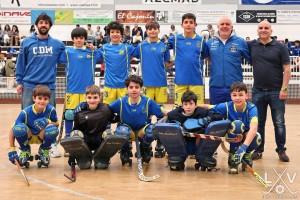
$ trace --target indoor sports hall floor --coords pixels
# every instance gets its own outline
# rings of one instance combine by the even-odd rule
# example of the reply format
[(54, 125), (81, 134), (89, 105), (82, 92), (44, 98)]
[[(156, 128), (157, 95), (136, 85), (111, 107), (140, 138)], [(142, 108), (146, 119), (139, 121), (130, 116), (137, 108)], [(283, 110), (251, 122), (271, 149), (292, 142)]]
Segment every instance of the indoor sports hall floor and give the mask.
[[(25, 200), (30, 199), (35, 200), (39, 199), (48, 200), (58, 199), (62, 200), (97, 199), (129, 199), (131, 200), (138, 199), (239, 199), (295, 199), (299, 198), (300, 182), (300, 157), (298, 153), (300, 152), (300, 134), (299, 129), (300, 109), (300, 105), (287, 105), (286, 115), (287, 135), (287, 153), (291, 160), (288, 164), (280, 162), (275, 151), (275, 144), (273, 126), (271, 121), (270, 112), (268, 115), (266, 141), (265, 151), (261, 160), (255, 161), (254, 166), (254, 170), (265, 179), (266, 177), (271, 188), (267, 190), (248, 172), (241, 172), (237, 175), (227, 174), (227, 155), (219, 148), (217, 157), (218, 165), (221, 169), (217, 171), (208, 172), (196, 171), (194, 168), (195, 159), (187, 159), (185, 171), (170, 171), (168, 167), (166, 158), (153, 158), (148, 166), (143, 167), (145, 176), (152, 176), (158, 173), (161, 177), (153, 182), (143, 182), (138, 179), (136, 158), (133, 158), (133, 163), (131, 167), (122, 167), (118, 153), (111, 160), (111, 164), (107, 170), (96, 170), (92, 168), (88, 170), (79, 170), (77, 167), (77, 181), (72, 183), (62, 175), (65, 173), (70, 173), (66, 158), (52, 158), (49, 168), (37, 168), (36, 161), (31, 162), (30, 169), (24, 169), (31, 186), (27, 186), (22, 176), (16, 167), (9, 162), (7, 157), (8, 141), (8, 131), (20, 111), (20, 104), (0, 104), (0, 125), (1, 129), (0, 134), (0, 195), (1, 199), (21, 199)], [(57, 106), (58, 116), (61, 116), (63, 106), (60, 104)], [(38, 145), (33, 145), (32, 150), (32, 155), (37, 152)], [(63, 152), (62, 146), (58, 147)]]

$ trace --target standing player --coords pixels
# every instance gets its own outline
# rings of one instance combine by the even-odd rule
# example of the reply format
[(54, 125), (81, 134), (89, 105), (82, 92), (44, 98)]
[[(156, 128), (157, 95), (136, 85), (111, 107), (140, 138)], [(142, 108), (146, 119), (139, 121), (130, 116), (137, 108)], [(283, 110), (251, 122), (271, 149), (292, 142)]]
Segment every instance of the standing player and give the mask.
[[(123, 37), (124, 30), (123, 25), (116, 21), (112, 21), (107, 25), (106, 30), (110, 37), (111, 42), (105, 44), (98, 50), (103, 57), (103, 61), (105, 70), (104, 75), (104, 85), (103, 102), (108, 104), (119, 98), (126, 96), (125, 80), (128, 76), (130, 72), (130, 63), (131, 57), (134, 53), (134, 47), (130, 45), (125, 44), (121, 42)], [(108, 134), (110, 131), (110, 125), (108, 125), (107, 130)]]
[[(31, 148), (30, 144), (41, 144), (38, 151), (42, 165), (47, 166), (50, 164), (50, 160), (49, 149), (51, 148), (51, 144), (55, 141), (58, 134), (58, 129), (57, 116), (55, 108), (49, 104), (51, 91), (48, 87), (41, 85), (37, 85), (33, 90), (32, 98), (35, 104), (29, 106), (22, 110), (9, 133), (9, 144), (10, 146), (8, 156), (10, 161), (15, 165), (15, 159), (17, 159), (20, 165), (28, 167), (29, 165), (28, 161), (31, 156)], [(21, 151), (19, 157), (15, 150), (15, 139), (19, 143)]]
[[(168, 96), (167, 91), (167, 78), (165, 69), (172, 66), (174, 64), (170, 60), (170, 54), (168, 46), (157, 38), (160, 31), (160, 25), (156, 22), (150, 22), (146, 24), (146, 28), (148, 39), (139, 44), (136, 48), (136, 50), (138, 53), (137, 58), (140, 59), (142, 74), (142, 78), (144, 83), (143, 92), (145, 96), (152, 99), (162, 107), (167, 101)], [(164, 157), (164, 149), (158, 139), (157, 143), (155, 157)]]
[[(252, 153), (258, 146), (261, 142), (261, 138), (259, 133), (257, 132), (258, 126), (258, 116), (257, 109), (255, 105), (251, 103), (246, 101), (248, 98), (247, 87), (244, 83), (240, 82), (236, 82), (231, 85), (231, 97), (232, 101), (227, 102), (214, 105), (201, 105), (201, 107), (206, 108), (210, 108), (210, 110), (220, 113), (222, 117), (231, 121), (233, 127), (232, 132), (236, 134), (240, 134), (237, 130), (243, 130), (243, 126), (245, 130), (241, 132), (244, 134), (245, 139), (243, 143), (230, 143), (230, 153), (228, 159), (229, 173), (238, 173), (238, 166), (241, 162), (242, 158), (248, 165), (253, 166)], [(241, 167), (245, 170), (245, 164)]]
[(152, 154), (152, 147), (151, 145), (153, 140), (156, 139), (152, 133), (152, 125), (149, 118), (152, 114), (159, 118), (163, 117), (163, 113), (159, 105), (155, 103), (152, 99), (140, 95), (141, 90), (142, 92), (143, 81), (139, 76), (131, 75), (126, 79), (125, 84), (127, 88), (128, 96), (119, 99), (110, 104), (112, 111), (120, 115), (120, 122), (117, 127), (115, 131), (115, 135), (123, 135), (127, 137), (128, 141), (122, 148), (120, 157), (122, 162), (122, 165), (127, 164), (131, 165), (132, 161), (129, 157), (132, 157), (132, 146), (130, 142), (135, 140), (135, 137), (139, 137), (141, 153), (142, 158), (143, 162), (147, 163), (151, 160)]
[[(16, 68), (17, 94), (22, 95), (22, 104), (21, 108), (23, 109), (30, 105), (34, 103), (32, 100), (32, 92), (34, 87), (39, 84), (45, 85), (51, 90), (50, 103), (54, 107), (56, 106), (55, 97), (55, 88), (56, 74), (57, 70), (56, 65), (61, 54), (65, 50), (65, 45), (60, 41), (51, 37), (48, 32), (52, 26), (52, 20), (47, 14), (43, 13), (36, 18), (35, 24), (38, 30), (37, 32), (24, 39), (20, 47), (20, 53), (19, 51)], [(57, 148), (56, 141), (52, 147), (51, 152), (55, 153), (56, 157), (60, 157), (61, 155)]]
[(203, 74), (203, 59), (208, 56), (208, 50), (205, 42), (203, 38), (195, 33), (194, 30), (196, 26), (196, 16), (191, 13), (187, 13), (182, 16), (182, 23), (181, 25), (184, 30), (184, 34), (178, 34), (174, 36), (169, 38), (169, 42), (171, 46), (174, 50), (175, 62), (175, 105), (181, 105), (181, 97), (184, 92), (188, 90), (192, 91), (196, 94), (198, 99), (198, 103), (204, 103), (204, 99)]
[(86, 29), (80, 27), (72, 30), (71, 37), (74, 43), (73, 47), (66, 48), (66, 49), (61, 55), (59, 62), (62, 63), (66, 63), (66, 69), (65, 67), (66, 75), (66, 82), (65, 113), (65, 123), (66, 133), (65, 137), (70, 137), (70, 134), (73, 128), (73, 109), (81, 102), (85, 101), (85, 93), (86, 87), (90, 85), (94, 85), (95, 79), (95, 70), (97, 61), (100, 59), (100, 53), (96, 51), (91, 50), (84, 45), (87, 38), (87, 33)]

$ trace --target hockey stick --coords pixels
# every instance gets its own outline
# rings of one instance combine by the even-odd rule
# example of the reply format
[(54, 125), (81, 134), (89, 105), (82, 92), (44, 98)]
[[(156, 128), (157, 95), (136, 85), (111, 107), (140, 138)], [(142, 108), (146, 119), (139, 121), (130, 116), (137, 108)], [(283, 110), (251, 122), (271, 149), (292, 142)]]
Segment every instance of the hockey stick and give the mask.
[(234, 142), (234, 143), (242, 141), (243, 137), (243, 135), (239, 134), (238, 134), (236, 138), (221, 137), (217, 136), (201, 134), (188, 132), (183, 132), (183, 135), (189, 137), (197, 137), (210, 140), (216, 140), (226, 142), (224, 141), (231, 143), (229, 142)]
[[(255, 179), (267, 189), (270, 187), (266, 184), (266, 183), (264, 179), (249, 165), (242, 159), (241, 161), (243, 165), (244, 164), (249, 172), (255, 177)], [(225, 153), (229, 154), (229, 150), (226, 147), (223, 141), (221, 144), (221, 146), (224, 152), (227, 152)]]
[(138, 174), (140, 180), (147, 182), (153, 181), (154, 180), (160, 177), (159, 175), (155, 175), (151, 177), (146, 177), (143, 172), (142, 159), (139, 145), (138, 136), (139, 135), (135, 134), (135, 140), (136, 146), (137, 158)]
[(16, 166), (17, 164), (18, 169), (23, 176), (25, 180), (26, 181), (28, 186), (30, 186), (29, 182), (26, 175), (25, 174), (18, 161), (15, 157), (14, 159)]
[(71, 181), (74, 182), (76, 181), (76, 170), (75, 166), (76, 164), (75, 163), (71, 163), (71, 176), (69, 176), (66, 174), (63, 175)]
[(65, 115), (66, 107), (66, 103), (64, 100), (64, 104), (62, 116), (60, 127), (60, 130), (57, 141), (57, 144), (61, 141), (63, 133), (65, 120)]

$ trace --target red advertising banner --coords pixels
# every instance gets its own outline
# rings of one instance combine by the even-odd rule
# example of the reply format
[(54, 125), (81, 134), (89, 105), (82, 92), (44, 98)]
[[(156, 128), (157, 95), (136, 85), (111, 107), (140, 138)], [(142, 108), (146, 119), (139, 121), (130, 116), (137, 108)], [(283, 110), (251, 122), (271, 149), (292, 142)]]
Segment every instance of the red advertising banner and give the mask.
[(116, 10), (116, 20), (121, 23), (147, 23), (151, 21), (155, 21), (155, 11), (153, 10)]

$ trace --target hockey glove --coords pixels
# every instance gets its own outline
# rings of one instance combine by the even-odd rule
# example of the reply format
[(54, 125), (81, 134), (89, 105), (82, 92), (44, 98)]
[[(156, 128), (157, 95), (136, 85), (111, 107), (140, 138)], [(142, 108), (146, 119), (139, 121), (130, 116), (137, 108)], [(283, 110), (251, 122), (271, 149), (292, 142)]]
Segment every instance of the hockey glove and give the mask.
[(82, 110), (88, 109), (87, 108), (87, 103), (85, 102), (81, 102), (81, 103), (77, 105), (78, 106), (74, 109), (74, 113), (77, 113), (81, 111)]
[(37, 119), (34, 121), (35, 128), (40, 129), (38, 130), (43, 130), (51, 121), (51, 120), (45, 117)]
[(232, 160), (236, 166), (240, 164), (243, 156), (245, 153), (248, 147), (247, 145), (243, 144), (235, 153), (233, 156), (233, 160)]
[(19, 158), (16, 151), (15, 152), (15, 147), (10, 147), (9, 150), (8, 155), (9, 161), (13, 164), (15, 164), (15, 159), (19, 160)]

